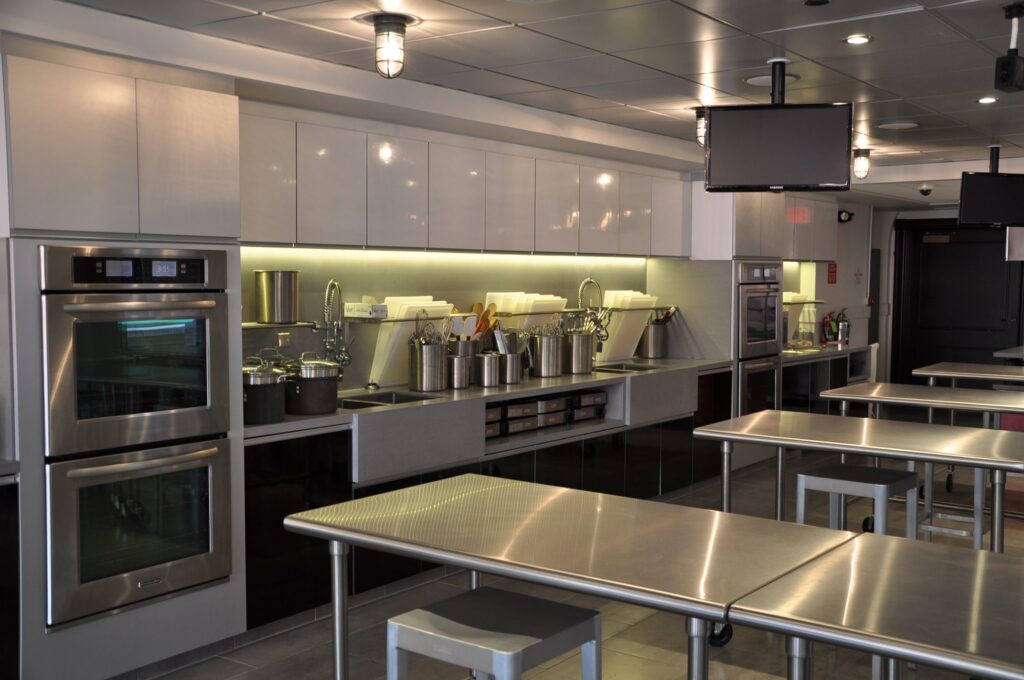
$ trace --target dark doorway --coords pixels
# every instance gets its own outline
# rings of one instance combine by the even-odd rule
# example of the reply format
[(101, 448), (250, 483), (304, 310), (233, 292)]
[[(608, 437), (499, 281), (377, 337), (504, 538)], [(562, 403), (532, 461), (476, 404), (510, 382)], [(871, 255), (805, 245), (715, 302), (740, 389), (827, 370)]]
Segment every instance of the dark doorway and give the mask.
[(881, 251), (877, 247), (870, 250), (869, 273), (869, 305), (868, 338), (868, 344), (878, 343), (879, 338), (880, 310), (879, 308), (880, 286)]
[(1021, 344), (1021, 303), (1022, 263), (1005, 261), (1005, 228), (965, 228), (957, 225), (956, 219), (942, 220), (899, 220), (895, 221), (896, 239), (892, 382), (919, 382), (910, 376), (914, 368), (941, 361), (996, 363), (993, 351)]

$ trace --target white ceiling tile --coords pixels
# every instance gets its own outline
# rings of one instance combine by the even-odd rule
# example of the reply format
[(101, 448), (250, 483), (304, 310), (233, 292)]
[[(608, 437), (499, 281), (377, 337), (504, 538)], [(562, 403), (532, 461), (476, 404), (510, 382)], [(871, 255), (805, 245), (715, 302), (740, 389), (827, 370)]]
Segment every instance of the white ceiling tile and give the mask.
[(663, 76), (655, 78), (577, 87), (575, 91), (598, 98), (636, 106), (643, 106), (652, 102), (676, 98), (684, 98), (690, 100), (699, 99), (704, 88), (693, 82), (673, 76)]
[(566, 113), (574, 113), (588, 109), (618, 107), (620, 104), (568, 91), (556, 89), (541, 90), (542, 91), (503, 95), (499, 98), (509, 101), (551, 111)]
[(983, 38), (1006, 35), (1010, 35), (1010, 21), (1005, 18), (1003, 6), (1010, 4), (1009, 0), (976, 0), (972, 2), (962, 2), (935, 9), (936, 13), (959, 27), (976, 38)]
[(519, 27), (508, 26), (490, 30), (485, 30), (439, 38), (434, 38), (409, 42), (409, 48), (438, 57), (483, 68), (489, 68), (594, 55), (593, 51)]
[(681, 139), (693, 139), (695, 135), (695, 127), (693, 122), (679, 119), (636, 108), (623, 106), (624, 107), (606, 108), (582, 111), (578, 115), (594, 120), (673, 137)]
[(971, 69), (960, 71), (923, 71), (913, 76), (887, 77), (876, 78), (871, 81), (873, 85), (896, 93), (902, 98), (916, 98), (961, 92), (971, 92), (991, 86), (994, 75), (994, 61), (992, 67)]
[[(1009, 47), (1009, 36), (990, 37), (979, 41), (981, 44), (991, 49), (999, 55), (1005, 55)], [(1018, 43), (1018, 49), (1020, 50), (1024, 45), (1019, 38)]]
[(577, 89), (584, 86), (661, 77), (663, 73), (607, 55), (597, 55), (588, 57), (535, 63), (509, 67), (503, 67), (496, 69), (507, 74), (547, 84), (552, 87), (568, 89)]
[(960, 122), (990, 133), (1002, 135), (1024, 133), (1024, 106), (1006, 106), (1001, 108), (982, 110), (965, 111), (950, 113), (949, 117)]
[(786, 53), (778, 47), (752, 36), (737, 36), (701, 42), (682, 43), (618, 52), (616, 56), (677, 75), (707, 74), (712, 72), (764, 66), (770, 57), (787, 56), (796, 61), (796, 55)]
[[(838, 85), (827, 85), (794, 89), (787, 89), (785, 97), (786, 103), (793, 104), (828, 103), (840, 101), (849, 102), (857, 102), (880, 101), (892, 99), (896, 96), (891, 92), (879, 89), (867, 84), (854, 81), (850, 84)], [(770, 93), (754, 99), (770, 102)]]
[(163, 0), (72, 0), (76, 3), (104, 11), (143, 19), (161, 24), (183, 28), (187, 28), (205, 23), (251, 15), (248, 11), (216, 4), (202, 0), (181, 0), (174, 2)]
[[(963, 41), (963, 36), (939, 19), (923, 11), (918, 11), (824, 25), (760, 34), (766, 39), (811, 59), (821, 59), (854, 56), (894, 49)], [(851, 34), (866, 34), (873, 37), (873, 41), (863, 45), (848, 45), (842, 39)]]
[(449, 4), (461, 7), (509, 22), (522, 23), (586, 14), (611, 9), (642, 4), (662, 0), (551, 0), (517, 1), (505, 0), (446, 0)]
[[(738, 96), (770, 96), (771, 87), (751, 85), (746, 80), (755, 76), (768, 76), (772, 73), (770, 67), (762, 66), (761, 67), (692, 75), (690, 78), (707, 86)], [(828, 86), (854, 87), (862, 84), (849, 77), (813, 62), (805, 61), (787, 65), (786, 73), (797, 77), (797, 80), (787, 84), (786, 91), (790, 92), (797, 89)]]
[(922, 73), (949, 71), (960, 71), (973, 68), (994, 67), (994, 57), (977, 42), (963, 40), (958, 42), (893, 49), (877, 52), (822, 59), (822, 63), (831, 68), (858, 79), (870, 81), (879, 78), (891, 78), (901, 76), (916, 76)]
[(704, 41), (738, 34), (738, 31), (674, 3), (666, 1), (529, 24), (530, 29), (564, 40), (605, 52), (615, 52), (675, 43)]
[(926, 115), (930, 112), (921, 106), (906, 100), (897, 99), (884, 101), (862, 102), (854, 105), (854, 120), (882, 120), (905, 119), (916, 116)]
[[(261, 11), (268, 12), (276, 11), (305, 5), (314, 4), (321, 0), (213, 0), (209, 0), (215, 3), (240, 7), (259, 12)], [(173, 2), (176, 0), (169, 0)]]
[(833, 0), (830, 4), (822, 6), (806, 6), (802, 0), (676, 0), (681, 3), (751, 33), (755, 33), (807, 25), (824, 23), (882, 12), (919, 6), (915, 0)]
[(316, 56), (361, 47), (369, 43), (356, 38), (276, 19), (265, 15), (257, 15), (205, 24), (197, 27), (193, 30), (206, 34), (270, 48), (303, 56)]
[(544, 85), (490, 71), (476, 70), (454, 73), (430, 76), (423, 78), (428, 82), (451, 88), (488, 96), (495, 96), (536, 91), (547, 89)]
[[(947, 113), (973, 111), (989, 111), (1006, 107), (1019, 106), (1024, 105), (1024, 96), (1014, 96), (1014, 93), (1007, 93), (996, 90), (990, 83), (988, 87), (979, 88), (967, 91), (912, 99), (913, 103), (940, 113)], [(999, 100), (992, 104), (979, 104), (978, 99), (985, 96), (996, 96)]]
[(352, 35), (364, 36), (371, 41), (373, 37), (373, 25), (360, 18), (369, 14), (382, 11), (410, 15), (422, 21), (407, 28), (407, 40), (412, 40), (432, 36), (447, 35), (502, 26), (504, 22), (435, 0), (330, 0), (281, 11), (274, 14)]

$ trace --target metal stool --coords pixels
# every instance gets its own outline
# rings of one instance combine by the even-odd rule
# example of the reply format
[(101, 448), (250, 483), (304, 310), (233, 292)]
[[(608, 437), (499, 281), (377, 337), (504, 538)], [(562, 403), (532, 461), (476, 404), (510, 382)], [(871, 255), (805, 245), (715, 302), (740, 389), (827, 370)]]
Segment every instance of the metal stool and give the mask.
[(497, 680), (518, 680), (524, 671), (578, 647), (582, 647), (581, 659), (583, 680), (601, 680), (601, 617), (599, 612), (493, 588), (478, 588), (426, 607), (410, 611), (389, 619), (387, 626), (387, 680), (402, 680), (407, 677), (408, 653), (412, 652), (487, 674)]
[(917, 535), (917, 509), (918, 485), (916, 472), (848, 465), (836, 465), (820, 469), (812, 473), (798, 473), (797, 478), (797, 499), (796, 522), (804, 525), (806, 517), (806, 491), (811, 490), (829, 493), (829, 527), (840, 530), (840, 503), (842, 495), (850, 495), (874, 499), (874, 533), (886, 534), (888, 498), (902, 492), (906, 494), (907, 506), (906, 536), (914, 539)]

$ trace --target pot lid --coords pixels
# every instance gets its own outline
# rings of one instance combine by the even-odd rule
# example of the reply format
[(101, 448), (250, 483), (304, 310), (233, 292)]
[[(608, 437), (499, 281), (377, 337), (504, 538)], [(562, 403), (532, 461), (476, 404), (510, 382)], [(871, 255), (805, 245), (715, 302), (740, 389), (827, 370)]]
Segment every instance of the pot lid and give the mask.
[(287, 376), (287, 372), (283, 369), (274, 367), (268, 364), (252, 364), (243, 366), (243, 385), (263, 385), (272, 384), (284, 381)]
[(306, 358), (305, 352), (299, 359), (289, 363), (288, 368), (290, 373), (301, 378), (337, 378), (341, 370), (341, 365), (335, 362), (330, 361), (317, 358)]

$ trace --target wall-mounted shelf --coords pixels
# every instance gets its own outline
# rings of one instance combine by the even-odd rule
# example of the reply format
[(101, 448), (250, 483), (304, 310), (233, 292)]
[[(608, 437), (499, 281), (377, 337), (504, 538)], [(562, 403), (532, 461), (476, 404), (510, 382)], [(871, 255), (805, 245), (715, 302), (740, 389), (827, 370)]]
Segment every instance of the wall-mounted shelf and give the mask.
[(242, 322), (242, 330), (261, 329), (290, 328), (316, 328), (316, 322), (301, 321), (293, 323), (270, 323), (248, 322)]
[(823, 304), (826, 302), (823, 300), (803, 300), (805, 301), (800, 301), (782, 302), (783, 306), (790, 306), (808, 304)]

